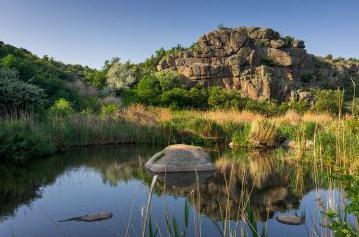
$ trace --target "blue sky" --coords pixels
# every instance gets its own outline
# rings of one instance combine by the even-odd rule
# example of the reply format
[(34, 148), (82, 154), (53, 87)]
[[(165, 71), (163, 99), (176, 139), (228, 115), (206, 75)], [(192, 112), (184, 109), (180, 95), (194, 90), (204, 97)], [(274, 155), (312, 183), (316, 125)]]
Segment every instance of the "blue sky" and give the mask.
[(129, 59), (135, 62), (140, 62), (150, 55), (157, 49), (161, 47), (169, 48), (179, 43), (186, 47), (198, 39), (203, 33), (213, 30), (220, 24), (231, 27), (242, 26), (259, 26), (272, 28), (284, 35), (290, 35), (305, 40), (308, 52), (318, 55), (325, 55), (331, 52), (334, 56), (353, 57), (359, 57), (359, 0), (304, 0), (298, 1), (284, 0), (274, 0), (264, 1), (256, 0), (236, 1), (214, 0), (183, 0), (179, 1), (171, 0), (55, 0), (0, 0), (0, 41), (27, 49), (41, 56), (45, 54), (67, 63), (77, 63), (99, 68), (103, 65), (104, 61), (113, 57), (119, 57), (123, 60)]

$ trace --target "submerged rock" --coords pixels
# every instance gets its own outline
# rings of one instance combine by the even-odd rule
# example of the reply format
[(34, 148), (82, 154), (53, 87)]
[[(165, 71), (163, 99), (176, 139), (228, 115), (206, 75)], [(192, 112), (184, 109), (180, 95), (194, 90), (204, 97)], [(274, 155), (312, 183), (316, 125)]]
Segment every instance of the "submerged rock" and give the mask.
[(282, 143), (282, 147), (292, 149), (296, 149), (301, 147), (301, 146), (306, 148), (304, 149), (312, 149), (314, 145), (313, 141), (312, 141), (308, 139), (306, 139), (306, 140), (302, 142), (302, 144), (299, 143), (295, 141), (287, 139), (288, 140), (286, 140)]
[(70, 218), (63, 220), (57, 221), (59, 222), (76, 221), (89, 222), (100, 221), (112, 218), (113, 214), (110, 212), (99, 212), (99, 213), (87, 215), (75, 217)]
[(171, 145), (167, 147), (162, 151), (156, 154), (148, 160), (145, 166), (148, 169), (153, 172), (172, 172), (205, 171), (210, 171), (215, 170), (215, 167), (210, 160), (210, 156), (204, 149), (200, 147), (181, 144), (177, 144), (175, 145)]
[(292, 225), (300, 225), (304, 223), (304, 218), (302, 217), (300, 217), (292, 215), (281, 215), (276, 217), (277, 221), (283, 224)]

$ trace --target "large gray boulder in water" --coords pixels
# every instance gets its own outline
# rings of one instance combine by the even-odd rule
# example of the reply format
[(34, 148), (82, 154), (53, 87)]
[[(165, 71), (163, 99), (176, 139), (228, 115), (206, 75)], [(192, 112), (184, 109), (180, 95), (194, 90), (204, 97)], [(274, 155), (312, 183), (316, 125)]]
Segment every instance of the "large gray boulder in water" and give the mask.
[(207, 171), (211, 171), (215, 170), (215, 165), (210, 161), (210, 156), (204, 149), (200, 147), (181, 144), (177, 144), (175, 145), (170, 145), (160, 152), (156, 153), (154, 156), (149, 159), (145, 165), (147, 169), (153, 172), (174, 172)]

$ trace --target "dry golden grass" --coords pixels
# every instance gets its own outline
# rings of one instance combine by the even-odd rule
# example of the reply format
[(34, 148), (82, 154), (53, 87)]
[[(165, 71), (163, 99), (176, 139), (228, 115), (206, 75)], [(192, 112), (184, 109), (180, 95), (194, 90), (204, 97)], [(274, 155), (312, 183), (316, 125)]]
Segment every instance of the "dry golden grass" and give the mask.
[[(288, 111), (283, 115), (268, 118), (260, 114), (247, 111), (242, 111), (230, 110), (226, 111), (222, 110), (212, 111), (184, 110), (179, 113), (186, 116), (202, 118), (214, 121), (219, 124), (222, 124), (230, 122), (237, 123), (253, 123), (254, 121), (265, 120), (271, 121), (275, 124), (287, 123), (294, 124), (298, 124), (304, 122), (308, 122), (327, 123), (336, 120), (333, 116), (328, 113), (317, 114), (315, 113), (306, 113), (302, 116), (295, 111)], [(145, 106), (138, 104), (132, 105), (119, 111), (119, 117), (128, 121), (141, 125), (155, 125), (161, 122), (168, 122), (174, 117), (177, 112), (174, 112), (167, 108), (153, 107)]]
[(252, 122), (252, 121), (264, 118), (263, 115), (257, 114), (247, 111), (237, 111), (233, 110), (225, 111), (217, 110), (219, 111), (213, 111), (201, 112), (199, 113), (203, 118), (210, 119), (217, 122), (217, 123), (222, 124), (228, 122), (240, 123), (245, 122)]
[(273, 117), (271, 120), (276, 123), (281, 123), (285, 122), (289, 123), (294, 124), (300, 123), (302, 121), (302, 117), (295, 111), (292, 110), (288, 111), (282, 116)]
[(127, 121), (140, 125), (152, 125), (152, 126), (156, 125), (160, 122), (170, 121), (172, 118), (172, 114), (170, 110), (166, 108), (152, 107), (147, 107), (143, 105), (139, 104), (135, 104), (121, 110), (118, 112), (119, 117)]
[(332, 115), (328, 113), (314, 114), (316, 113), (306, 113), (302, 116), (302, 120), (305, 122), (310, 122), (325, 123), (333, 121), (334, 119)]
[(298, 114), (296, 111), (289, 111), (285, 114), (281, 116), (273, 117), (272, 116), (271, 120), (276, 123), (285, 123), (297, 124), (303, 122), (310, 122), (325, 123), (330, 122), (334, 120), (333, 116), (328, 113), (317, 114), (308, 112), (303, 115)]
[(269, 120), (265, 120), (261, 119), (262, 120), (255, 120), (252, 125), (250, 134), (250, 138), (251, 142), (254, 146), (261, 147), (271, 147), (275, 145), (278, 134), (278, 132), (277, 128), (273, 122)]

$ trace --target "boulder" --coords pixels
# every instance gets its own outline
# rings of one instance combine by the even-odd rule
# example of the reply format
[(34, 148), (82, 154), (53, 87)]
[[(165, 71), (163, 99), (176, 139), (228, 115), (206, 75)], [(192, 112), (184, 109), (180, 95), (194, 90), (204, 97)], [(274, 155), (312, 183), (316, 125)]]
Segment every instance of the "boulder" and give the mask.
[(145, 165), (147, 169), (153, 172), (178, 172), (211, 171), (215, 170), (215, 165), (211, 162), (210, 155), (202, 148), (197, 146), (193, 146), (181, 144), (177, 144), (175, 145), (170, 145), (160, 152), (156, 153), (153, 157), (150, 158)]

